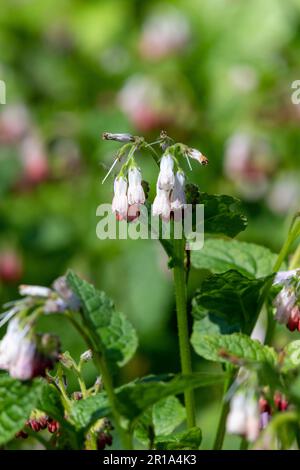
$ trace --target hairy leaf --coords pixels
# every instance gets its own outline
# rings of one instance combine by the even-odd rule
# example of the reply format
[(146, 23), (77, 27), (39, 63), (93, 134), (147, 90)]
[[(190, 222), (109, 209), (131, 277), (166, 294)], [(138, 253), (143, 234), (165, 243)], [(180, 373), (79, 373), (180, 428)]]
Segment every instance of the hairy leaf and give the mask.
[(208, 360), (219, 362), (230, 362), (238, 365), (246, 363), (267, 363), (271, 365), (275, 365), (277, 361), (277, 355), (273, 348), (271, 348), (260, 343), (260, 342), (240, 333), (234, 333), (230, 335), (222, 335), (218, 334), (210, 335), (203, 335), (198, 329), (197, 321), (195, 323), (191, 341), (196, 353)]
[(225, 195), (210, 195), (206, 193), (200, 193), (200, 203), (204, 205), (204, 228), (206, 234), (223, 235), (231, 237), (235, 237), (239, 233), (247, 228), (247, 217), (242, 213), (241, 204), (239, 200), (233, 197)]
[(177, 397), (173, 396), (170, 396), (154, 404), (152, 412), (155, 435), (167, 435), (172, 433), (176, 427), (182, 423), (186, 417), (185, 409)]
[(43, 387), (43, 382), (39, 379), (29, 382), (22, 382), (12, 378), (6, 374), (0, 374), (0, 444), (4, 444), (13, 438), (17, 432), (21, 430), (29, 416), (31, 412), (36, 406), (39, 400)]
[(258, 278), (270, 275), (276, 260), (277, 256), (268, 249), (258, 245), (235, 240), (213, 239), (207, 239), (202, 250), (191, 252), (191, 262), (194, 267), (200, 269), (207, 269), (214, 273), (219, 274), (233, 269), (248, 277)]
[(136, 333), (133, 327), (126, 317), (122, 313), (116, 312), (112, 301), (104, 292), (96, 290), (91, 284), (81, 279), (74, 272), (68, 272), (67, 279), (71, 288), (80, 299), (82, 303), (84, 321), (96, 346), (105, 357), (113, 370), (115, 365), (122, 366), (128, 362), (136, 351), (137, 345), (137, 338)]
[(288, 372), (294, 369), (300, 368), (300, 340), (296, 340), (291, 342), (287, 344), (283, 350), (282, 354), (283, 358), (282, 368), (282, 372)]
[(197, 329), (203, 328), (203, 332), (217, 332), (226, 333), (239, 332), (250, 333), (256, 322), (261, 308), (262, 294), (263, 290), (267, 283), (271, 281), (272, 276), (259, 279), (250, 279), (237, 271), (231, 270), (224, 273), (211, 275), (203, 281), (192, 302), (193, 308), (193, 315), (198, 320), (205, 320), (197, 323)]
[(202, 439), (202, 433), (199, 427), (194, 427), (190, 429), (181, 433), (171, 435), (167, 436), (158, 436), (155, 440), (155, 445), (156, 449), (161, 450), (198, 450), (200, 446)]

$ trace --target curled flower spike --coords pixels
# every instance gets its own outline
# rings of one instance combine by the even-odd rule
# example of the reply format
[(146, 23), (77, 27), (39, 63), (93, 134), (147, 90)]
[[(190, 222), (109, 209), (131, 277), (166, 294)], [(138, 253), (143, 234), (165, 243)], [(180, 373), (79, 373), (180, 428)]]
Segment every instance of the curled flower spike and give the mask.
[(117, 177), (114, 182), (114, 197), (112, 203), (112, 211), (116, 213), (120, 219), (121, 220), (126, 219), (127, 215), (128, 208), (127, 191), (127, 182), (125, 178), (121, 176), (122, 177)]
[(129, 185), (128, 186), (128, 203), (129, 205), (140, 204), (144, 204), (145, 200), (145, 195), (144, 190), (142, 186), (142, 177), (141, 173), (139, 169), (135, 167), (129, 169), (128, 174)]
[(169, 196), (169, 191), (163, 190), (165, 189), (160, 189), (157, 184), (157, 192), (152, 207), (152, 212), (154, 216), (158, 216), (161, 215), (164, 220), (169, 220), (170, 217), (171, 207)]
[(158, 177), (157, 184), (158, 188), (161, 190), (169, 191), (169, 190), (173, 189), (175, 182), (175, 178), (173, 170), (174, 166), (174, 161), (171, 155), (169, 154), (165, 154), (162, 158), (160, 164), (160, 172)]
[(206, 165), (209, 163), (207, 158), (198, 150), (193, 148), (188, 148), (186, 155), (190, 158), (191, 158), (197, 161), (202, 165)]
[(135, 141), (135, 137), (128, 133), (117, 133), (115, 134), (107, 132), (104, 132), (102, 136), (104, 140), (111, 140), (123, 143), (128, 143), (133, 142)]
[(186, 202), (185, 191), (184, 192), (185, 184), (185, 176), (183, 172), (177, 172), (175, 176), (175, 180), (174, 189), (172, 190), (171, 197), (171, 209), (176, 210), (181, 209), (185, 206)]

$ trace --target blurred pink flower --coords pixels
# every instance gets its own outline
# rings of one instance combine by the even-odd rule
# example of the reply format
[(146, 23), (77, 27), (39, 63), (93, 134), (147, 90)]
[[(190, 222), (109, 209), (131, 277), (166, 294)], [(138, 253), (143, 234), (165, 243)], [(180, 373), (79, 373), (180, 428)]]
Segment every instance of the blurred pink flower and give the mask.
[(6, 249), (0, 252), (0, 280), (6, 283), (13, 283), (17, 282), (21, 279), (23, 271), (22, 261), (20, 256), (15, 250), (11, 249)]

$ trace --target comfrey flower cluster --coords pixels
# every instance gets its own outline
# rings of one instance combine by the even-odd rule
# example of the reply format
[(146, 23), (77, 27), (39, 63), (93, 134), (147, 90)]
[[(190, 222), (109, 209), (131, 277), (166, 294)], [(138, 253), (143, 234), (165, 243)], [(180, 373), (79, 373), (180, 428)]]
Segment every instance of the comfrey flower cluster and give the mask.
[[(183, 144), (173, 144), (171, 139), (163, 132), (162, 132), (158, 141), (163, 152), (160, 162), (160, 169), (156, 185), (156, 196), (153, 203), (152, 212), (153, 216), (159, 216), (166, 221), (170, 220), (172, 214), (182, 210), (186, 204), (185, 186), (186, 176), (179, 164), (178, 157), (184, 157), (188, 162), (191, 169), (189, 158), (195, 160), (202, 165), (206, 165), (208, 162), (207, 158), (198, 150), (190, 148)], [(131, 136), (130, 134), (113, 134), (105, 132), (102, 137), (106, 140), (114, 140), (125, 144), (123, 148), (128, 148), (127, 160), (120, 170), (119, 174), (114, 181), (114, 195), (112, 203), (112, 211), (115, 213), (118, 220), (125, 220), (130, 222), (136, 219), (139, 215), (139, 209), (141, 205), (145, 203), (146, 197), (144, 190), (141, 171), (137, 166), (134, 157), (135, 151), (145, 149), (150, 147), (155, 154), (151, 144), (146, 144), (143, 138)], [(117, 157), (112, 167), (113, 168), (118, 159)], [(121, 153), (123, 159), (124, 152)], [(110, 174), (111, 170), (105, 178)]]
[(39, 334), (35, 332), (35, 324), (39, 317), (44, 314), (57, 313), (67, 310), (78, 310), (80, 306), (78, 299), (68, 287), (65, 278), (61, 277), (56, 280), (53, 285), (53, 289), (40, 286), (32, 286), (24, 285), (20, 286), (20, 294), (25, 297), (9, 304), (10, 309), (1, 315), (0, 327), (8, 323), (7, 331), (0, 343), (0, 368), (8, 371), (12, 377), (22, 380), (28, 380), (37, 376), (41, 376), (45, 375), (46, 370), (52, 368), (58, 359), (59, 353), (59, 342), (57, 337), (49, 334)]
[(276, 309), (275, 317), (278, 322), (286, 325), (289, 330), (292, 331), (296, 330), (300, 331), (300, 270), (293, 270), (291, 271), (279, 272), (274, 281), (274, 285), (282, 286), (281, 290), (276, 297), (274, 301), (274, 305)]

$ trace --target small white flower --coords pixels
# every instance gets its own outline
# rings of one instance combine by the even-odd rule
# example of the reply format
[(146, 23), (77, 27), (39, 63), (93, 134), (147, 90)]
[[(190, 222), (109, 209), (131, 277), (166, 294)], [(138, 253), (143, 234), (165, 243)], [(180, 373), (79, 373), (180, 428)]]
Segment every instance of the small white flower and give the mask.
[(19, 291), (20, 295), (25, 296), (48, 298), (51, 294), (52, 293), (51, 289), (41, 286), (24, 285), (20, 285), (19, 287)]
[(18, 356), (21, 342), (24, 336), (24, 331), (20, 327), (18, 318), (13, 318), (8, 325), (7, 330), (5, 335), (0, 343), (0, 369), (8, 370), (11, 364), (11, 363), (15, 362)]
[(174, 165), (174, 161), (171, 155), (169, 154), (165, 154), (162, 158), (160, 164), (160, 172), (158, 178), (157, 185), (159, 189), (167, 191), (172, 189), (174, 187), (175, 179), (174, 173), (173, 171)]
[(185, 177), (183, 173), (181, 172), (177, 172), (175, 176), (175, 180), (174, 189), (172, 190), (171, 197), (171, 209), (180, 209), (184, 207), (186, 203), (185, 192), (184, 190), (185, 186)]
[(135, 167), (129, 169), (128, 176), (129, 183), (128, 188), (128, 203), (129, 205), (140, 204), (144, 204), (145, 200), (145, 194), (141, 182), (142, 184), (142, 177), (141, 173), (139, 169)]
[(228, 433), (233, 434), (244, 435), (245, 431), (246, 416), (245, 403), (246, 405), (245, 395), (241, 393), (236, 393), (233, 397), (230, 404), (230, 411), (227, 418), (226, 428)]
[(254, 394), (250, 393), (250, 394), (243, 390), (239, 390), (233, 397), (230, 404), (230, 411), (227, 418), (226, 427), (228, 432), (232, 434), (237, 434), (246, 437), (248, 441), (253, 442), (258, 438), (260, 427), (260, 420), (258, 402)]
[(36, 360), (38, 360), (37, 355), (37, 351), (35, 342), (31, 341), (28, 337), (24, 337), (19, 346), (18, 354), (15, 361), (10, 364), (9, 371), (11, 377), (21, 380), (29, 380), (35, 376)]
[(189, 148), (187, 151), (187, 156), (197, 161), (202, 165), (207, 165), (208, 163), (208, 159), (198, 150), (193, 148)]
[(169, 192), (165, 190), (161, 189), (157, 186), (157, 193), (153, 203), (152, 210), (153, 216), (157, 216), (161, 215), (163, 219), (167, 219), (168, 220), (170, 216), (171, 207), (169, 197)]
[(274, 301), (274, 305), (276, 308), (276, 313), (275, 318), (279, 323), (288, 324), (291, 314), (292, 310), (296, 303), (296, 298), (295, 294), (290, 288), (284, 287), (281, 291), (276, 297)]
[(282, 271), (278, 272), (275, 278), (273, 283), (274, 285), (279, 284), (288, 284), (291, 279), (297, 275), (300, 271), (299, 269), (294, 269), (296, 270)]
[(127, 215), (128, 205), (127, 194), (126, 196), (127, 190), (127, 182), (125, 178), (123, 177), (119, 177), (115, 179), (114, 184), (114, 197), (112, 203), (112, 211), (116, 213), (123, 219), (126, 219)]

